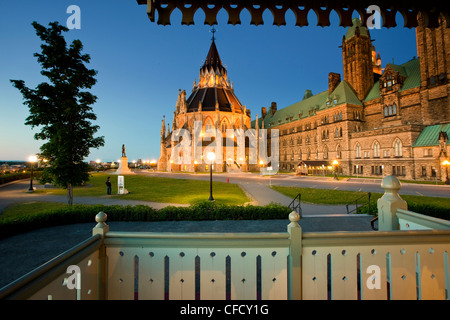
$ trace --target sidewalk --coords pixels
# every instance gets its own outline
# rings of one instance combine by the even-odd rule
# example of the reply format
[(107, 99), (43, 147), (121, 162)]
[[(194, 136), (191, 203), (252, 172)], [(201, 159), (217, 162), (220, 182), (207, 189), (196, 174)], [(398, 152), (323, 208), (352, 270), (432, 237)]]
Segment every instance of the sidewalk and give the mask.
[[(280, 203), (281, 205), (288, 206), (292, 201), (292, 199), (282, 194), (263, 183), (259, 182), (243, 182), (239, 184), (248, 196), (252, 198), (252, 203), (256, 205), (267, 205), (271, 203)], [(345, 205), (319, 205), (302, 202), (301, 201), (302, 217), (312, 217), (316, 216), (320, 217), (331, 216), (339, 216), (343, 215), (347, 216)]]

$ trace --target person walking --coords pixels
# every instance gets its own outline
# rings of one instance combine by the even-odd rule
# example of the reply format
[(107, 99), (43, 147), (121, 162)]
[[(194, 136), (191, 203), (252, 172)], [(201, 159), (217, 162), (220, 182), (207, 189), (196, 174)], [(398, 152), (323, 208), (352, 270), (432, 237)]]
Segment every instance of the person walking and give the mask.
[(111, 195), (111, 185), (112, 187), (111, 183), (110, 178), (109, 176), (106, 181), (107, 190), (107, 194), (110, 195)]

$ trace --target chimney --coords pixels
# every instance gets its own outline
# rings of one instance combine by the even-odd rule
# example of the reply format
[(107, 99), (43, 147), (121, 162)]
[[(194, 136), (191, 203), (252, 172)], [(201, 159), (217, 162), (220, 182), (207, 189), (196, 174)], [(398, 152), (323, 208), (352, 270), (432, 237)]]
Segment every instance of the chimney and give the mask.
[(267, 113), (267, 108), (266, 107), (262, 107), (261, 110), (261, 115), (263, 119), (264, 119)]
[(276, 102), (272, 102), (271, 105), (270, 109), (271, 113), (271, 116), (273, 116), (277, 110), (277, 104)]
[(339, 84), (341, 82), (341, 78), (340, 74), (336, 73), (330, 72), (328, 78), (328, 94), (330, 95), (335, 89)]

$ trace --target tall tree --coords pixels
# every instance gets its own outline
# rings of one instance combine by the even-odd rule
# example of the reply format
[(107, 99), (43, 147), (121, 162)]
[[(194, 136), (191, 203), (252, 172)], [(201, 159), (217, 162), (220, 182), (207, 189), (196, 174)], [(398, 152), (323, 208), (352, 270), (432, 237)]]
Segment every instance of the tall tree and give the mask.
[(50, 182), (67, 189), (68, 204), (73, 205), (73, 188), (89, 180), (89, 165), (82, 160), (90, 154), (90, 148), (98, 148), (104, 145), (104, 137), (93, 137), (100, 127), (91, 123), (96, 117), (91, 108), (98, 98), (84, 89), (90, 89), (95, 85), (97, 72), (84, 66), (90, 62), (90, 55), (82, 54), (83, 46), (80, 40), (74, 40), (68, 48), (62, 32), (70, 31), (56, 22), (49, 23), (49, 29), (33, 21), (32, 24), (43, 43), (41, 47), (42, 52), (34, 54), (42, 68), (41, 74), (48, 78), (48, 82), (41, 83), (34, 89), (27, 88), (23, 80), (11, 80), (12, 84), (21, 92), (24, 98), (24, 104), (29, 107), (30, 114), (26, 119), (25, 125), (41, 128), (39, 132), (34, 135), (35, 139), (47, 141), (40, 148), (42, 157), (48, 160), (49, 166), (44, 169), (42, 182)]

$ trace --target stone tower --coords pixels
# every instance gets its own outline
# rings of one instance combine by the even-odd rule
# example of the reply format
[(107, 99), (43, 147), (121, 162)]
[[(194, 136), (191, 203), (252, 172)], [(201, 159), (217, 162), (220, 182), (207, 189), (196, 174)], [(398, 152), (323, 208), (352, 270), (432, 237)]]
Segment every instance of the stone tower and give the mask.
[(342, 46), (343, 58), (344, 80), (351, 85), (358, 97), (362, 102), (374, 84), (374, 64), (372, 55), (373, 47), (370, 35), (369, 30), (361, 25), (361, 21), (357, 18), (353, 18), (353, 26), (349, 28), (346, 34), (343, 38)]
[(446, 27), (446, 23), (444, 15), (440, 16), (439, 21), (440, 25), (435, 28), (424, 28), (424, 17), (420, 13), (418, 16), (418, 25), (416, 28), (416, 35), (417, 53), (420, 60), (420, 66), (421, 110), (423, 123), (427, 125), (450, 122), (450, 99), (449, 95), (450, 85), (449, 81), (450, 77), (450, 29)]
[[(245, 130), (251, 127), (250, 111), (240, 102), (228, 77), (226, 68), (223, 64), (216, 46), (215, 40), (213, 37), (208, 53), (199, 73), (199, 81), (194, 81), (192, 92), (188, 95), (185, 90), (179, 90), (173, 118), (172, 133), (161, 131), (161, 144), (160, 157), (158, 161), (158, 170), (195, 172), (210, 170), (209, 165), (203, 154), (213, 149), (217, 152), (213, 170), (231, 172), (232, 170), (247, 171), (248, 165), (245, 155), (238, 155), (236, 146), (237, 138), (233, 135), (228, 136), (227, 130)], [(177, 148), (178, 142), (177, 129), (186, 129), (191, 139), (190, 150)], [(227, 144), (234, 151), (232, 155), (227, 154)], [(183, 156), (188, 152), (192, 155), (189, 159)], [(221, 153), (217, 150), (223, 149)]]

